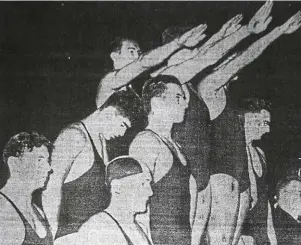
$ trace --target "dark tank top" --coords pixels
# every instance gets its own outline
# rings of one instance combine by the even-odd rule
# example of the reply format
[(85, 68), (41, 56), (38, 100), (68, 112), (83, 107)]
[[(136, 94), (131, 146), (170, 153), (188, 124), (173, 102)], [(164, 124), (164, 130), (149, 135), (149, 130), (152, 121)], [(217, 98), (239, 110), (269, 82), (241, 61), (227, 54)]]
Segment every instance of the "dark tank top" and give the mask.
[(154, 244), (175, 245), (173, 244), (182, 245), (187, 245), (191, 243), (190, 212), (190, 191), (189, 187), (190, 171), (189, 167), (182, 164), (172, 144), (165, 141), (158, 135), (152, 131), (150, 131), (166, 145), (172, 154), (173, 158), (173, 163), (168, 173), (157, 182), (153, 184), (152, 189), (154, 194), (150, 199), (150, 227), (152, 239)]
[(17, 207), (6, 195), (1, 192), (0, 193), (13, 207), (16, 211), (20, 217), (24, 225), (25, 229), (25, 237), (23, 242), (22, 245), (52, 245), (53, 243), (53, 239), (49, 224), (47, 218), (45, 221), (42, 217), (39, 213), (40, 212), (36, 212), (39, 216), (47, 232), (45, 237), (44, 238), (40, 238), (36, 232), (29, 223)]
[(246, 149), (244, 125), (244, 120), (237, 106), (227, 97), (227, 101), (226, 106), (222, 113), (215, 119), (211, 122), (211, 142), (210, 165), (210, 170), (212, 175), (221, 173), (229, 175), (238, 180), (240, 192), (244, 192), (250, 185), (248, 173), (248, 162)]
[(188, 161), (191, 168), (191, 173), (196, 180), (198, 191), (201, 191), (206, 188), (209, 182), (210, 176), (209, 167), (210, 145), (210, 118), (209, 111), (206, 105), (203, 100), (199, 97), (197, 93), (191, 85), (187, 84), (188, 89), (190, 94), (190, 98), (188, 107), (186, 110), (185, 117), (183, 122), (179, 124), (175, 124), (173, 128), (173, 136), (176, 142), (178, 142), (181, 146), (184, 154)]
[[(262, 164), (262, 175), (260, 178), (256, 173), (252, 165), (253, 170), (257, 187), (257, 202), (255, 206), (248, 212), (244, 222), (242, 233), (244, 235), (251, 235), (255, 240), (257, 245), (263, 245), (270, 244), (268, 236), (267, 222), (268, 218), (268, 195), (267, 191), (268, 191), (266, 183), (265, 178), (267, 171), (266, 165)], [(260, 161), (263, 163), (265, 160), (260, 151), (254, 146), (254, 149), (258, 155)], [(251, 149), (247, 151), (250, 153), (250, 158), (252, 161), (251, 154)]]
[(110, 193), (105, 183), (105, 165), (97, 150), (89, 133), (85, 125), (81, 122), (86, 131), (93, 149), (94, 157), (94, 162), (92, 166), (88, 171), (78, 178), (62, 185), (62, 196), (58, 230), (56, 238), (69, 234), (77, 232), (82, 224), (92, 216), (104, 210), (109, 205)]

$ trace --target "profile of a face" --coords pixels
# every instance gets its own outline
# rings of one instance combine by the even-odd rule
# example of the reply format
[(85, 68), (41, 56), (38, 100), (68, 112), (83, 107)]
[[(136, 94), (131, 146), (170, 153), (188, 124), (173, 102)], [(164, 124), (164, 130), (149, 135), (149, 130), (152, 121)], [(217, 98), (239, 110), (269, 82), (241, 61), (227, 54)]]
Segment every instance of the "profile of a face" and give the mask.
[(126, 40), (122, 42), (122, 45), (120, 50), (116, 52), (113, 52), (111, 55), (112, 61), (113, 59), (115, 69), (120, 69), (124, 67), (129, 64), (138, 59), (141, 53), (140, 47), (139, 47), (138, 43), (130, 40)]
[(125, 205), (131, 212), (136, 213), (145, 212), (147, 207), (147, 203), (149, 199), (153, 194), (151, 186), (151, 179), (152, 181), (151, 174), (147, 171), (133, 175), (117, 180), (113, 180), (112, 183), (115, 182), (112, 185), (115, 190), (124, 202)]
[(37, 189), (46, 187), (48, 178), (51, 170), (51, 167), (49, 161), (49, 152), (46, 146), (42, 145), (41, 147), (35, 147), (31, 150), (33, 151), (25, 150), (24, 152), (19, 158), (20, 163), (19, 166), (24, 182), (28, 183), (28, 187), (34, 190)]
[(159, 103), (158, 104), (154, 103), (152, 105), (152, 110), (156, 110), (156, 114), (159, 116), (165, 117), (167, 121), (168, 120), (173, 123), (180, 123), (184, 120), (185, 112), (188, 106), (188, 103), (185, 98), (185, 95), (182, 88), (177, 84), (171, 83), (166, 84), (167, 88), (161, 96), (161, 97), (156, 98), (156, 96), (154, 99), (159, 101)]
[(259, 112), (253, 113), (246, 113), (245, 116), (245, 128), (246, 136), (252, 140), (259, 140), (265, 134), (270, 132), (270, 127), (271, 119), (270, 114), (271, 113), (264, 109)]
[(131, 127), (131, 123), (129, 119), (121, 115), (119, 111), (115, 107), (109, 106), (103, 110), (102, 116), (104, 116), (105, 121), (101, 128), (103, 128), (102, 133), (105, 139), (108, 140), (112, 139), (116, 137), (119, 137), (124, 135), (127, 129)]

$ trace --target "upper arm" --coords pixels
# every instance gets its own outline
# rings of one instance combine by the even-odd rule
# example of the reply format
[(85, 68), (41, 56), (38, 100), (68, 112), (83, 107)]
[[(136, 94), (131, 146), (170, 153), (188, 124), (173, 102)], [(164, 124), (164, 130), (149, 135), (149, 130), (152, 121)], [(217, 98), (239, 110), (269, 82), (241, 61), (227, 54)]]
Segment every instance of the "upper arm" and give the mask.
[(63, 182), (67, 175), (74, 161), (83, 149), (86, 143), (86, 137), (83, 131), (78, 128), (72, 127), (74, 128), (68, 128), (62, 131), (55, 141), (54, 145), (54, 149), (52, 155), (52, 159), (51, 163), (53, 171), (53, 174), (51, 175), (51, 179), (55, 179), (55, 182), (60, 181), (58, 182)]
[(102, 106), (111, 95), (115, 92), (114, 87), (114, 82), (113, 84), (115, 74), (117, 74), (114, 72), (110, 72), (112, 73), (107, 74), (100, 82), (97, 89), (96, 100), (96, 107), (98, 108)]
[(133, 157), (143, 164), (146, 164), (149, 169), (150, 169), (153, 174), (154, 172), (156, 161), (160, 153), (161, 144), (159, 140), (149, 132), (143, 132), (139, 134), (135, 137), (135, 138), (130, 145), (129, 151), (129, 155)]

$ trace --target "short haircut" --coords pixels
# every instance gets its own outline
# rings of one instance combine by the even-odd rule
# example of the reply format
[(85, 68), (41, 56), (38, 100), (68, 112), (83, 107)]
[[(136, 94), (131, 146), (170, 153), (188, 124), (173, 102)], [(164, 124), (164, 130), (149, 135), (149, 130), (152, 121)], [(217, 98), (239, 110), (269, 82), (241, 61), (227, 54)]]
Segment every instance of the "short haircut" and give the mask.
[(134, 40), (130, 38), (121, 37), (117, 37), (115, 38), (114, 38), (110, 44), (110, 48), (111, 52), (120, 52), (121, 49), (124, 41), (128, 41), (133, 42), (138, 44), (137, 41)]
[(143, 172), (143, 170), (139, 162), (133, 158), (128, 156), (122, 156), (114, 159), (108, 164), (106, 172), (106, 183), (109, 187), (111, 186), (111, 182), (115, 179), (121, 179), (129, 176), (138, 174)]
[(179, 85), (181, 88), (181, 84), (177, 78), (173, 76), (169, 75), (159, 75), (154, 78), (149, 79), (145, 84), (143, 88), (142, 95), (143, 106), (146, 114), (149, 114), (151, 110), (151, 99), (155, 97), (162, 97), (167, 88), (167, 86), (166, 85), (171, 83), (174, 84)]
[(107, 101), (100, 107), (97, 109), (102, 110), (104, 110), (103, 109), (111, 106), (117, 109), (118, 113), (122, 116), (129, 119), (133, 125), (137, 122), (144, 116), (143, 111), (143, 107), (141, 99), (135, 94), (131, 91), (117, 91), (109, 97)]
[(165, 44), (170, 42), (174, 40), (174, 39), (179, 37), (191, 29), (192, 29), (192, 26), (176, 26), (168, 28), (162, 33), (162, 43)]
[(7, 173), (2, 177), (4, 178), (6, 183), (7, 180), (10, 176), (9, 167), (7, 163), (9, 157), (21, 157), (25, 150), (27, 150), (32, 151), (34, 147), (40, 148), (39, 147), (43, 146), (47, 147), (50, 155), (51, 153), (53, 148), (53, 144), (44, 136), (34, 131), (30, 133), (24, 132), (22, 132), (10, 138), (6, 145), (5, 146), (3, 152), (3, 159), (2, 163), (5, 165), (1, 167), (7, 168)]
[(251, 98), (246, 98), (242, 100), (242, 105), (241, 103), (242, 109), (242, 111), (245, 113), (260, 113), (261, 110), (266, 110), (270, 112), (271, 110), (271, 102), (262, 98), (250, 97)]

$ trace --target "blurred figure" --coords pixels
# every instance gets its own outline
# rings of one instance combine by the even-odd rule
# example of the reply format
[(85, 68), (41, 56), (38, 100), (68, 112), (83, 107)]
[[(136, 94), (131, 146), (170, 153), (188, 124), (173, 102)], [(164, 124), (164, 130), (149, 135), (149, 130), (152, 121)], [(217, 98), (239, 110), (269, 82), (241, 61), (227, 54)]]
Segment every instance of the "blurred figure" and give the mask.
[(274, 227), (276, 232), (277, 242), (278, 245), (299, 245), (301, 241), (301, 174), (297, 175), (292, 175), (285, 178), (279, 181), (277, 185), (277, 206), (273, 213), (273, 217)]
[(140, 100), (134, 100), (129, 92), (123, 91), (119, 91), (110, 97), (105, 104), (81, 121), (71, 124), (60, 133), (55, 142), (55, 147), (52, 158), (52, 164), (54, 171), (53, 177), (50, 181), (48, 190), (43, 195), (43, 204), (53, 230), (53, 234), (57, 237), (63, 236), (78, 231), (79, 227), (92, 216), (102, 211), (107, 207), (109, 199), (109, 191), (105, 183), (105, 169), (108, 162), (106, 147), (106, 141), (112, 138), (124, 135), (127, 129), (131, 127), (131, 122), (135, 116), (142, 110)]
[(109, 187), (111, 195), (110, 203), (107, 209), (93, 216), (86, 222), (83, 225), (78, 232), (61, 238), (56, 240), (55, 245), (63, 244), (76, 245), (80, 245), (84, 244), (91, 245), (114, 245), (149, 245), (151, 244), (147, 237), (135, 219), (136, 214), (141, 213), (146, 211), (148, 198), (153, 194), (150, 183), (152, 179), (149, 170), (141, 165), (133, 158), (124, 156), (115, 159), (107, 165), (106, 182)]
[(53, 240), (48, 221), (43, 210), (33, 203), (32, 194), (35, 190), (41, 189), (45, 189), (51, 172), (51, 168), (49, 163), (52, 146), (51, 142), (42, 135), (36, 132), (29, 133), (23, 132), (11, 137), (3, 150), (3, 163), (7, 165), (9, 172), (8, 178), (6, 184), (0, 191), (0, 236), (1, 244), (10, 245), (8, 244), (19, 245), (48, 245), (53, 244)]
[(269, 111), (270, 107), (269, 103), (261, 99), (251, 98), (244, 101), (244, 116), (245, 120), (244, 125), (246, 141), (246, 146), (248, 157), (248, 170), (250, 182), (250, 208), (247, 212), (246, 218), (244, 222), (240, 244), (256, 244), (260, 245), (269, 244), (276, 244), (275, 231), (274, 233), (271, 213), (271, 205), (268, 199), (268, 190), (266, 182), (266, 175), (268, 171), (265, 154), (261, 148), (259, 147), (257, 142), (261, 140), (262, 136), (270, 132), (270, 127), (271, 119)]

